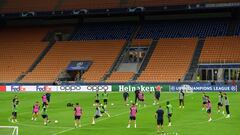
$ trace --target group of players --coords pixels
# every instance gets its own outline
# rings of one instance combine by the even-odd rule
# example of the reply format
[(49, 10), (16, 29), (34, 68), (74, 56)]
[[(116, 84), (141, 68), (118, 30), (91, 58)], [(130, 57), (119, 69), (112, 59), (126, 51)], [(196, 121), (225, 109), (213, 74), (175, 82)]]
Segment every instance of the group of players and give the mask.
[[(97, 119), (101, 117), (105, 114), (109, 117), (110, 117), (110, 115), (107, 110), (107, 108), (109, 95), (106, 90), (100, 95), (98, 91), (96, 93), (94, 106), (96, 107), (95, 113), (92, 119), (92, 122), (93, 126), (96, 122), (96, 118)], [(135, 102), (130, 101), (132, 104), (130, 108), (130, 114), (128, 123), (127, 128), (131, 128), (131, 124), (133, 121), (135, 129), (137, 127), (136, 120), (137, 113), (138, 111), (137, 107), (142, 105), (146, 106), (144, 102), (144, 92), (139, 89), (135, 91)], [(161, 130), (162, 131), (164, 119), (164, 109), (159, 104), (161, 88), (156, 87), (156, 89), (154, 93), (155, 101), (154, 99), (153, 105), (157, 105), (159, 106), (155, 113), (155, 117), (157, 122), (157, 131), (159, 134)], [(223, 109), (223, 105), (225, 105), (226, 113), (227, 114), (226, 118), (230, 118), (229, 103), (229, 101), (226, 93), (219, 92), (218, 103), (218, 112), (219, 114), (222, 110), (222, 114), (226, 115)], [(43, 119), (45, 125), (50, 122), (47, 111), (49, 103), (50, 103), (50, 98), (51, 94), (49, 93), (45, 93), (42, 97), (42, 106), (41, 115)], [(212, 121), (211, 114), (212, 107), (211, 103), (210, 98), (206, 93), (203, 93), (202, 100), (202, 110), (206, 110), (207, 113), (209, 118), (208, 121)], [(74, 105), (74, 110), (75, 127), (81, 127), (80, 119), (83, 114), (83, 111), (79, 103), (76, 103), (76, 105)], [(17, 107), (19, 103), (19, 100), (16, 94), (12, 100), (13, 104), (13, 108), (11, 120), (13, 123), (17, 122)], [(167, 115), (168, 121), (168, 126), (172, 126), (171, 120), (172, 114), (173, 116), (173, 107), (170, 102), (171, 101), (167, 101), (166, 104)], [(40, 106), (39, 102), (36, 102), (33, 106), (32, 116), (32, 120), (35, 121), (37, 120), (40, 110)], [(185, 94), (183, 90), (179, 90), (179, 107), (180, 109), (184, 109), (184, 100)], [(126, 90), (125, 92), (124, 90), (123, 95), (124, 102), (126, 106), (129, 106), (129, 94)], [(100, 99), (103, 99), (103, 104), (102, 104)]]

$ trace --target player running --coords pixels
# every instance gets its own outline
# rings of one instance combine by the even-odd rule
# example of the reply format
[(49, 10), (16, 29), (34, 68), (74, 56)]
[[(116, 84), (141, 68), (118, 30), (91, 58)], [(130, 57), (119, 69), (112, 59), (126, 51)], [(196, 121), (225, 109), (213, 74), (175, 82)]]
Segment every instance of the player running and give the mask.
[(184, 98), (185, 94), (182, 89), (181, 91), (180, 89), (179, 94), (179, 108), (184, 108)]
[(164, 114), (164, 110), (162, 109), (160, 105), (159, 106), (159, 107), (155, 114), (155, 118), (157, 119), (157, 133), (161, 133), (160, 132), (161, 129), (163, 134), (164, 133), (163, 128), (163, 123), (164, 119), (163, 118)]
[(35, 120), (36, 121), (39, 114), (40, 106), (38, 101), (33, 105), (32, 118), (31, 120)]
[(155, 98), (153, 105), (159, 104), (160, 97), (161, 87), (162, 86), (157, 86), (154, 94)]
[(129, 94), (127, 91), (126, 91), (124, 91), (123, 94), (123, 98), (126, 106), (130, 105), (128, 104)]
[(83, 111), (82, 113), (82, 109), (79, 104), (80, 103), (76, 103), (76, 105), (74, 109), (75, 123), (75, 128), (80, 127), (81, 127), (81, 125), (80, 121)]
[(211, 114), (211, 109), (212, 107), (211, 102), (209, 96), (205, 96), (207, 97), (207, 102), (206, 106), (209, 119), (208, 121), (211, 122), (212, 121)]
[[(139, 91), (138, 95), (138, 99), (141, 103), (142, 105), (143, 103), (144, 107), (146, 106), (144, 102), (144, 93), (141, 91)], [(140, 103), (139, 106), (140, 108)]]
[(102, 96), (104, 104), (105, 105), (109, 104), (108, 103), (108, 98), (109, 96), (106, 90), (105, 89), (103, 94), (102, 92)]
[(230, 115), (229, 104), (230, 106), (228, 98), (226, 93), (224, 93), (225, 107), (227, 115), (226, 118), (230, 118)]
[(50, 122), (48, 116), (47, 112), (47, 108), (46, 105), (43, 105), (42, 112), (41, 113), (44, 123), (45, 127), (46, 126), (48, 125), (46, 124)]
[(202, 102), (202, 110), (205, 110), (206, 109), (207, 99), (206, 95), (203, 91)]
[(42, 97), (42, 106), (45, 107), (43, 106), (47, 107), (48, 106), (47, 97), (45, 93)]
[(100, 110), (101, 114), (105, 114), (104, 113), (109, 117), (110, 117), (110, 115), (107, 110), (106, 107), (108, 106), (101, 104), (100, 105)]
[(136, 124), (136, 120), (137, 108), (135, 104), (133, 103), (131, 107), (130, 108), (130, 116), (127, 128), (130, 128), (132, 120), (133, 122), (134, 120), (134, 127), (136, 128), (137, 127)]
[(46, 94), (47, 102), (50, 103), (51, 93), (47, 92)]
[(99, 94), (97, 90), (95, 98), (95, 105), (99, 104), (100, 100)]
[[(218, 105), (217, 110), (218, 108), (218, 113), (222, 112), (220, 111), (223, 110), (223, 96), (222, 92), (219, 92), (218, 101)], [(223, 116), (224, 115), (224, 111), (222, 111)]]
[(169, 122), (168, 126), (169, 126), (173, 125), (171, 123), (171, 119), (173, 111), (173, 108), (169, 101), (167, 101), (166, 104), (167, 111), (168, 117), (168, 122)]
[(102, 116), (100, 109), (99, 104), (96, 104), (96, 111), (92, 121), (93, 126), (95, 123), (96, 119)]

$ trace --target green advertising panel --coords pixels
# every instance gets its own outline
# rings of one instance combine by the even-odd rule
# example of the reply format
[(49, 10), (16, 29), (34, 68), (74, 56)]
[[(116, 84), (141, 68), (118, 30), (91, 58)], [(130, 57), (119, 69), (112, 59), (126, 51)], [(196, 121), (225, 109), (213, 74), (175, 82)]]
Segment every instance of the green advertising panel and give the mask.
[(161, 88), (161, 91), (169, 92), (170, 88), (170, 86), (168, 85), (163, 85), (157, 84), (151, 85), (145, 84), (139, 85), (141, 84), (138, 84), (134, 85), (112, 85), (112, 91), (116, 91), (114, 92), (120, 91), (118, 92), (126, 91), (133, 92), (138, 89), (145, 92), (154, 91), (157, 89), (155, 88)]

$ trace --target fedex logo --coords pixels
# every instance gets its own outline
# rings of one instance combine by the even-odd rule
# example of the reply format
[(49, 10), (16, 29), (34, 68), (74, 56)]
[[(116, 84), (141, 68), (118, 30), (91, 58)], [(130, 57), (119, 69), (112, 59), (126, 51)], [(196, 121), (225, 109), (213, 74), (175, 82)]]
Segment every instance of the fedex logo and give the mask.
[(40, 86), (37, 86), (37, 91), (43, 92), (44, 91), (52, 91), (51, 87), (42, 85), (38, 85)]
[(11, 91), (16, 92), (25, 92), (26, 90), (26, 88), (22, 86), (13, 86), (15, 85), (11, 86)]

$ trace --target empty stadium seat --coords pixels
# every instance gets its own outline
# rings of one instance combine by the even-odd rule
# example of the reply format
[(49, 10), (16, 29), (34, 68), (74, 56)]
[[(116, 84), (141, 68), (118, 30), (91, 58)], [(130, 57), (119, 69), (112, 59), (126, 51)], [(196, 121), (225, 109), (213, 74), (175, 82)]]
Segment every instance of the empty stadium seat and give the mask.
[(134, 73), (132, 72), (113, 72), (109, 78), (108, 77), (107, 82), (126, 82), (130, 81), (131, 77), (133, 77)]

